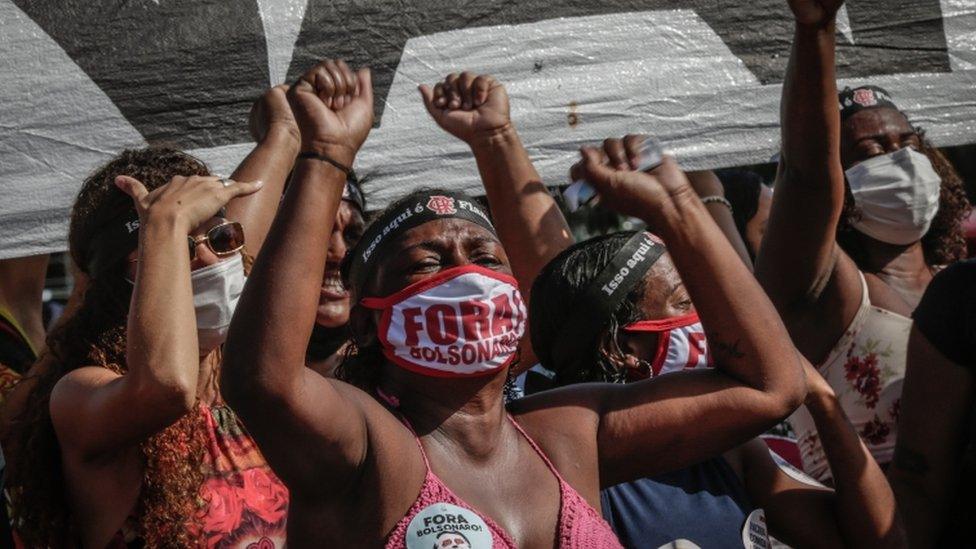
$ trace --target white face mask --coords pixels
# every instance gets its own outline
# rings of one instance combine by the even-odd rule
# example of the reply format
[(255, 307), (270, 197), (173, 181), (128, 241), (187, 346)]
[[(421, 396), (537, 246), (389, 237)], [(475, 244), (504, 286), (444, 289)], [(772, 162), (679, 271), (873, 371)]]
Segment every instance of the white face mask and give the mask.
[(447, 269), (413, 284), (385, 298), (364, 298), (361, 302), (364, 307), (382, 311), (378, 335), (387, 358), (401, 367), (419, 374), (437, 377), (465, 377), (489, 374), (506, 366), (513, 360), (525, 328), (527, 313), (514, 277), (478, 266), (471, 265)]
[(855, 203), (861, 212), (861, 219), (853, 223), (854, 227), (861, 232), (882, 242), (898, 245), (907, 245), (920, 240), (925, 234), (938, 211), (941, 179), (925, 155), (909, 147), (891, 153), (871, 158), (853, 166), (845, 172)]
[(229, 325), (246, 280), (241, 256), (238, 254), (231, 258), (191, 272), (191, 278), (200, 356), (206, 355), (225, 341)]

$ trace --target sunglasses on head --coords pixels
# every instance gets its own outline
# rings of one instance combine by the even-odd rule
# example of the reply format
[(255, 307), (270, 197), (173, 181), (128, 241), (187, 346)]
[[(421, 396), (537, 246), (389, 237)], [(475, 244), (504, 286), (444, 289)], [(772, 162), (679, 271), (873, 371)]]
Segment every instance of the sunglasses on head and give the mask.
[(244, 245), (244, 232), (241, 224), (237, 222), (226, 221), (211, 228), (203, 235), (196, 237), (188, 236), (190, 260), (196, 259), (196, 248), (198, 244), (205, 243), (212, 252), (219, 257), (227, 256), (241, 250)]

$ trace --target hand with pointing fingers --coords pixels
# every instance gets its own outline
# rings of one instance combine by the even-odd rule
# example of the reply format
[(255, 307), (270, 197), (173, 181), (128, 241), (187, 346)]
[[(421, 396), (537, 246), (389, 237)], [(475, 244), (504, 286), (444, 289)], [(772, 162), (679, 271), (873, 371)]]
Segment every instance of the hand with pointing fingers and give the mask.
[(237, 182), (212, 176), (174, 176), (169, 183), (149, 192), (141, 182), (129, 176), (118, 176), (115, 180), (116, 186), (132, 198), (142, 224), (154, 219), (163, 219), (176, 222), (178, 227), (188, 233), (198, 226), (215, 216), (230, 200), (257, 192), (262, 186), (262, 182)]

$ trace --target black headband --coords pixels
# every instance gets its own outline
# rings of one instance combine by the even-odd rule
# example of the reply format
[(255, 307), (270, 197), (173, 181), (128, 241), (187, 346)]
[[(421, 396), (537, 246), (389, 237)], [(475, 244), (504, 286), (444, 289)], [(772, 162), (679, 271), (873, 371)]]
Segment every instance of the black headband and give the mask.
[(137, 212), (134, 208), (129, 208), (122, 211), (95, 231), (88, 246), (90, 251), (86, 264), (82, 266), (88, 275), (95, 277), (112, 267), (120, 261), (138, 246), (138, 238), (140, 222)]
[(366, 214), (366, 204), (363, 191), (362, 191), (359, 180), (353, 171), (351, 170), (347, 177), (345, 186), (342, 195), (342, 199), (352, 203), (357, 206), (362, 214)]
[[(88, 259), (83, 267), (89, 276), (94, 277), (111, 268), (138, 247), (138, 240), (140, 225), (140, 220), (134, 207), (123, 210), (116, 216), (97, 229), (92, 237), (88, 247), (90, 251)], [(226, 218), (226, 212), (224, 207), (217, 212), (216, 217)]]
[(838, 98), (840, 106), (840, 115), (842, 121), (863, 109), (877, 107), (887, 107), (898, 110), (888, 91), (878, 86), (867, 85), (854, 88), (846, 87), (838, 94)]
[(417, 194), (415, 199), (401, 204), (396, 209), (389, 209), (368, 227), (365, 233), (351, 252), (348, 277), (353, 288), (360, 292), (378, 257), (382, 256), (383, 249), (400, 233), (430, 221), (447, 218), (457, 218), (475, 223), (495, 234), (495, 230), (490, 220), (479, 204), (470, 197), (463, 194), (443, 191), (429, 193)]
[(630, 238), (611, 260), (590, 283), (584, 292), (577, 298), (572, 311), (564, 324), (552, 353), (554, 362), (560, 369), (592, 354), (593, 339), (609, 322), (613, 315), (633, 288), (644, 279), (647, 272), (666, 250), (664, 244), (649, 232), (641, 231)]

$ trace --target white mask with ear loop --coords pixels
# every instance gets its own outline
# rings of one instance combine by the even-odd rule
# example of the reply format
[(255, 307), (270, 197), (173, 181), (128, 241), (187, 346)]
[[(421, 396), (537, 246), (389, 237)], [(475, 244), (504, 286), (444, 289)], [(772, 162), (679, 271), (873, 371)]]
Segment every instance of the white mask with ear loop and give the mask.
[(191, 280), (200, 356), (206, 355), (225, 341), (228, 329), (246, 279), (240, 254), (236, 254), (231, 258), (196, 270), (191, 273)]
[(918, 241), (926, 234), (939, 208), (941, 180), (926, 155), (907, 147), (894, 152), (870, 158), (849, 168), (845, 173), (856, 205), (861, 213), (861, 218), (851, 224), (859, 231), (882, 242), (897, 245), (907, 245)]

